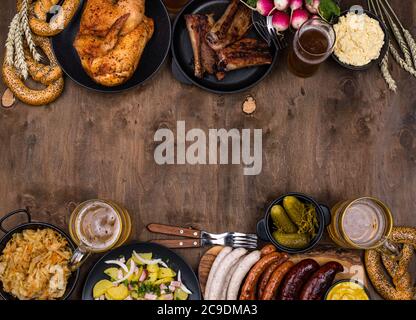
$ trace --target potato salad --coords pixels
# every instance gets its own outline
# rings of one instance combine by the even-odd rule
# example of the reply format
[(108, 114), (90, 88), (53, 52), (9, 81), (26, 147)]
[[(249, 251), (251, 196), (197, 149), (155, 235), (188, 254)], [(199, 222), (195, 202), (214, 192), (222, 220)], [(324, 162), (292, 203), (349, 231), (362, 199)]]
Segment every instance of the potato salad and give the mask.
[(153, 259), (152, 253), (137, 253), (134, 251), (127, 261), (125, 257), (121, 257), (116, 260), (109, 260), (104, 262), (110, 266), (104, 272), (107, 278), (101, 280), (96, 283), (93, 289), (93, 296), (95, 300), (187, 300), (189, 296), (192, 292), (182, 283), (180, 269), (177, 273), (164, 262), (160, 259)]

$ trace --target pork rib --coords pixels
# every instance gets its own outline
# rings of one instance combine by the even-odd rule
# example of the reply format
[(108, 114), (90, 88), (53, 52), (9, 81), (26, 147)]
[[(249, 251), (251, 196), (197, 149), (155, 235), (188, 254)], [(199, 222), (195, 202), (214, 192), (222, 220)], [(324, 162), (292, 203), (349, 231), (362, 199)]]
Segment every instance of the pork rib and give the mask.
[(207, 34), (206, 37), (207, 42), (212, 49), (216, 51), (220, 50), (242, 38), (251, 27), (251, 10), (245, 6), (241, 5), (238, 0), (236, 1), (233, 0), (228, 7), (222, 17), (218, 20)]
[(212, 74), (216, 72), (217, 58), (216, 54), (208, 45), (205, 40), (206, 34), (211, 28), (214, 23), (212, 15), (191, 14), (185, 16), (186, 23), (188, 31), (192, 46), (194, 58), (194, 73), (197, 78), (202, 78), (205, 73)]
[(226, 71), (230, 71), (244, 68), (257, 66), (271, 64), (272, 62), (272, 56), (266, 43), (263, 42), (256, 39), (249, 38), (245, 38), (219, 51), (218, 52), (219, 61), (218, 65), (220, 70)]

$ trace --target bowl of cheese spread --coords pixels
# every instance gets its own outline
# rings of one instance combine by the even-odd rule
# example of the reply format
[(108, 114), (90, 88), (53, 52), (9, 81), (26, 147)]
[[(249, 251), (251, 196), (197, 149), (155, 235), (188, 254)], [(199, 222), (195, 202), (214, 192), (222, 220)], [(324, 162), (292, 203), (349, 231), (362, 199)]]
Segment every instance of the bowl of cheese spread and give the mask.
[(334, 49), (333, 58), (341, 65), (349, 69), (356, 70), (365, 70), (378, 63), (383, 59), (388, 50), (389, 36), (386, 26), (376, 15), (369, 11), (363, 10), (363, 12), (346, 11), (339, 17), (337, 22), (333, 25), (336, 35), (336, 41)]

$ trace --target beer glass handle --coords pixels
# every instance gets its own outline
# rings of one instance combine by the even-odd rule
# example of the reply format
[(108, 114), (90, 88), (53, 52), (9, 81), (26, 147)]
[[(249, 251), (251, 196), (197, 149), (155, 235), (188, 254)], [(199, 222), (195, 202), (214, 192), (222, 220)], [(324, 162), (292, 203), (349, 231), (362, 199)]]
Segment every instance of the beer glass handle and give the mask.
[(74, 252), (71, 258), (69, 265), (70, 270), (74, 271), (78, 269), (85, 261), (88, 257), (89, 257), (90, 253), (84, 246), (79, 246)]
[(401, 259), (402, 253), (398, 244), (386, 238), (382, 245), (376, 249), (377, 251), (390, 257), (390, 259), (397, 261)]

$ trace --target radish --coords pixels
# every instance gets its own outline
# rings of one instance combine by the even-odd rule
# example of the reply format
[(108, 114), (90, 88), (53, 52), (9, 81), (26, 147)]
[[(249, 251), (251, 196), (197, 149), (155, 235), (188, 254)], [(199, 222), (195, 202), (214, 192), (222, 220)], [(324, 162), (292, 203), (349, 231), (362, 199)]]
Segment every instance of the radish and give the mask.
[(274, 0), (274, 5), (277, 10), (281, 11), (285, 11), (289, 6), (289, 0)]
[(303, 5), (303, 0), (290, 0), (290, 7), (292, 12), (298, 9), (301, 9)]
[(309, 19), (309, 15), (307, 11), (303, 9), (298, 9), (294, 11), (293, 11), (292, 15), (291, 26), (295, 29), (297, 30), (298, 29)]
[(306, 0), (305, 2), (305, 6), (308, 11), (312, 14), (318, 14), (319, 10), (320, 0)]
[(264, 16), (268, 16), (273, 9), (274, 9), (274, 5), (273, 0), (258, 0), (257, 3), (256, 8), (259, 13)]
[(290, 18), (288, 14), (284, 12), (277, 11), (277, 12), (273, 14), (272, 21), (273, 26), (276, 30), (277, 32), (281, 32), (285, 31), (289, 28), (290, 22)]

